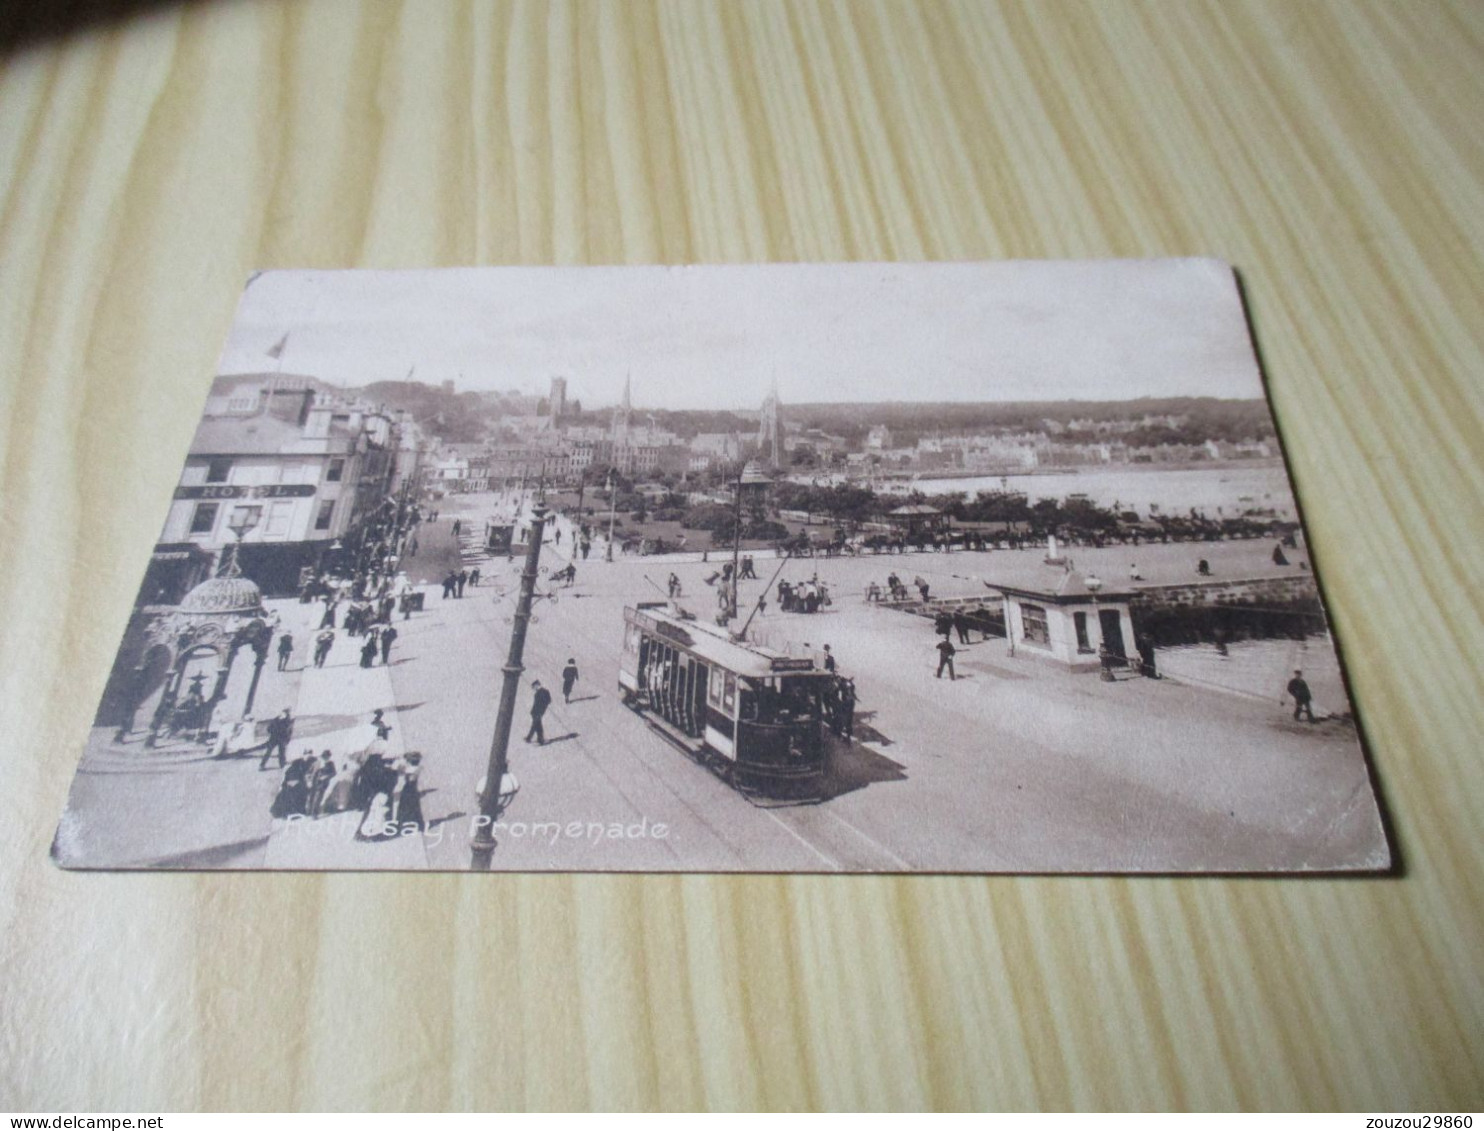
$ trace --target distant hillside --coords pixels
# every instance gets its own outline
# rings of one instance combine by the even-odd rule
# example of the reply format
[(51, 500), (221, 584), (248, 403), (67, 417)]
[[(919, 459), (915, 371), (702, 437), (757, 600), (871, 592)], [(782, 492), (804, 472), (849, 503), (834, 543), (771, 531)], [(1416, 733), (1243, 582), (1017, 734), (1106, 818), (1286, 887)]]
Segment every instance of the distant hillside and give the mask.
[(862, 436), (874, 425), (885, 425), (893, 431), (894, 441), (909, 442), (926, 433), (978, 430), (1042, 431), (1047, 420), (1064, 426), (1073, 421), (1090, 420), (1094, 422), (1135, 421), (1148, 417), (1184, 417), (1185, 424), (1168, 430), (1169, 436), (1143, 436), (1143, 442), (1203, 442), (1208, 439), (1236, 441), (1266, 439), (1275, 432), (1266, 400), (1181, 397), (1091, 402), (1085, 401), (1003, 402), (994, 403), (932, 402), (834, 403), (784, 405), (784, 419), (854, 439)]
[[(894, 443), (909, 444), (934, 432), (987, 431), (1046, 431), (1048, 421), (1064, 427), (1074, 421), (1138, 421), (1147, 418), (1177, 418), (1179, 424), (1156, 423), (1124, 435), (1132, 444), (1200, 443), (1210, 439), (1236, 441), (1269, 439), (1275, 432), (1266, 400), (1176, 397), (1110, 401), (784, 403), (785, 421), (860, 441), (875, 424), (890, 428)], [(374, 382), (355, 392), (374, 402), (408, 410), (431, 435), (453, 442), (473, 442), (496, 430), (504, 417), (515, 414), (513, 404), (473, 392), (445, 392), (441, 387), (413, 381)], [(756, 410), (694, 410), (634, 409), (635, 424), (653, 423), (688, 439), (700, 433), (754, 434), (759, 425)], [(612, 419), (612, 405), (568, 414), (566, 424), (606, 426)]]
[(475, 442), (483, 439), (490, 428), (498, 423), (504, 413), (500, 405), (490, 403), (480, 394), (469, 392), (446, 393), (441, 387), (413, 381), (385, 381), (371, 383), (356, 392), (369, 401), (408, 411), (427, 433), (447, 442)]

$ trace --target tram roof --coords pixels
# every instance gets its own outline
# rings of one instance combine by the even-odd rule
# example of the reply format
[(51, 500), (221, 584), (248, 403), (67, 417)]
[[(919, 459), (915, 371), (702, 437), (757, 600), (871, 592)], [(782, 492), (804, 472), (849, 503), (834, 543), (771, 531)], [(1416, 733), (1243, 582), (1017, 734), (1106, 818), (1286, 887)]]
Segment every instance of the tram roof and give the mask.
[(658, 602), (653, 605), (642, 603), (628, 611), (640, 620), (649, 619), (664, 627), (659, 634), (715, 666), (751, 678), (763, 679), (782, 675), (821, 674), (815, 667), (812, 659), (792, 656), (764, 646), (736, 641), (720, 634), (719, 630), (695, 620), (687, 620), (667, 611), (667, 606)]

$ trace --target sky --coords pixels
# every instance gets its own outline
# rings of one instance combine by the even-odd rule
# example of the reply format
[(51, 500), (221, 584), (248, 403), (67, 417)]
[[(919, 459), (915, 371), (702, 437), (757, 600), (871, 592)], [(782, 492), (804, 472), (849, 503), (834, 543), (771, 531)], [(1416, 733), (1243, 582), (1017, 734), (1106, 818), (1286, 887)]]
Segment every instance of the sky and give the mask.
[[(757, 408), (775, 380), (781, 402), (1108, 400), (1169, 396), (1261, 397), (1264, 391), (1230, 267), (1211, 259), (1134, 260), (660, 267), (476, 268), (411, 271), (270, 271), (248, 281), (219, 366), (220, 374), (283, 371), (353, 387), (384, 380), (455, 381), (457, 389), (545, 393), (553, 376), (567, 377), (568, 395), (592, 409), (616, 403), (629, 376), (635, 408), (702, 409)], [(287, 335), (280, 359), (269, 353)]]

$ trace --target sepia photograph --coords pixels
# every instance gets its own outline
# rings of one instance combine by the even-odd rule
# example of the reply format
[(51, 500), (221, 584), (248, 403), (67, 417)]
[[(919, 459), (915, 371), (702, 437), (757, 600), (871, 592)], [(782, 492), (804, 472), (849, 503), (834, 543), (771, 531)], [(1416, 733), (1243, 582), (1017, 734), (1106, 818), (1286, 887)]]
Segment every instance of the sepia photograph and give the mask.
[(170, 500), (140, 500), (139, 514), (160, 527), (51, 849), (63, 868), (647, 872), (1288, 873), (1386, 870), (1392, 860), (1368, 764), (1233, 270), (1214, 259), (1126, 261), (262, 272), (248, 281), (216, 373), (168, 375), (205, 404)]

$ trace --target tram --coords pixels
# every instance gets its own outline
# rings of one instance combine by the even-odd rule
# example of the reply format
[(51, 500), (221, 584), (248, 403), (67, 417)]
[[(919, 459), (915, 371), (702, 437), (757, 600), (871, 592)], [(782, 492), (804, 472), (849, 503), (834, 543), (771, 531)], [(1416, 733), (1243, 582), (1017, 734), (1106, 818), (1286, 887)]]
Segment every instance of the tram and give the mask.
[(620, 693), (626, 706), (645, 716), (651, 726), (741, 791), (777, 797), (818, 796), (824, 784), (824, 704), (836, 677), (818, 668), (811, 658), (793, 657), (759, 645), (733, 640), (723, 631), (672, 611), (667, 602), (643, 602), (625, 610), (625, 633), (619, 673)]

